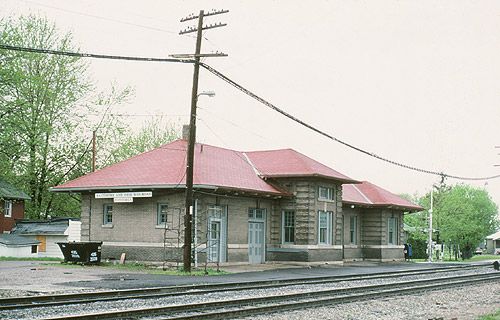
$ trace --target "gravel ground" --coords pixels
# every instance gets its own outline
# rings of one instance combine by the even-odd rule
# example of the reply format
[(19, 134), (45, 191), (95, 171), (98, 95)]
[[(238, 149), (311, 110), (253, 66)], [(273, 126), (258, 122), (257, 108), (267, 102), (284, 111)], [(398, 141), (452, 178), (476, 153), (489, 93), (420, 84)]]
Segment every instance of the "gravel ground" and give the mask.
[[(367, 285), (389, 283), (403, 280), (431, 278), (438, 278), (444, 276), (440, 274), (430, 275), (399, 277), (390, 279), (381, 279), (358, 281), (348, 281), (330, 284), (314, 285), (303, 285), (291, 286), (283, 288), (263, 289), (240, 292), (224, 292), (199, 295), (162, 298), (143, 300), (134, 299), (121, 301), (103, 302), (74, 306), (53, 307), (39, 308), (35, 310), (20, 310), (0, 312), (0, 319), (33, 319), (54, 316), (61, 312), (82, 313), (87, 313), (120, 309), (140, 308), (183, 304), (199, 302), (218, 301), (250, 297), (259, 297), (273, 295), (280, 295), (311, 291), (325, 290), (335, 288), (345, 288), (360, 285)], [(330, 308), (317, 308), (312, 310), (260, 317), (263, 319), (303, 319), (312, 316), (321, 319), (409, 319), (422, 319), (422, 317), (433, 318), (422, 313), (430, 311), (429, 308), (406, 306), (410, 300), (414, 304), (420, 299), (425, 300), (420, 296), (412, 296), (404, 299), (389, 299), (385, 301), (361, 302), (364, 307), (360, 308), (359, 304), (347, 304)], [(462, 289), (449, 290), (449, 294), (455, 294), (448, 298), (448, 293), (440, 293), (430, 292), (429, 296), (435, 295), (437, 300), (433, 301), (433, 306), (437, 306), (437, 311), (441, 312), (443, 308), (454, 309), (447, 306), (450, 301), (460, 300), (456, 297), (468, 297), (465, 292), (472, 292), (485, 285), (478, 285), (466, 290)], [(446, 274), (460, 275), (476, 273), (496, 272), (492, 269), (464, 270)], [(481, 297), (492, 291), (490, 287), (478, 292), (477, 296)], [(483, 301), (483, 297), (476, 299), (473, 295), (473, 301)], [(496, 294), (500, 293), (500, 288), (497, 283)], [(472, 314), (482, 314), (476, 310)], [(487, 312), (497, 310), (493, 307)], [(458, 296), (454, 292), (461, 292)]]
[(245, 319), (260, 320), (274, 319), (279, 320), (318, 319), (351, 319), (376, 320), (383, 319), (387, 320), (414, 319), (478, 319), (479, 316), (495, 312), (500, 309), (500, 282), (487, 284), (480, 284), (466, 287), (427, 292), (423, 294), (401, 297), (387, 298), (383, 300), (362, 301), (355, 303), (350, 303), (329, 307), (324, 307), (264, 316), (254, 316)]
[(43, 262), (33, 261), (2, 261), (0, 264), (0, 297), (38, 295), (46, 293), (54, 294), (61, 293), (70, 293), (86, 291), (95, 291), (94, 288), (90, 288), (83, 286), (74, 286), (68, 288), (67, 283), (77, 280), (84, 284), (85, 282), (98, 281), (113, 274), (119, 277), (123, 274), (123, 271), (108, 268), (94, 267), (85, 268), (51, 265)]

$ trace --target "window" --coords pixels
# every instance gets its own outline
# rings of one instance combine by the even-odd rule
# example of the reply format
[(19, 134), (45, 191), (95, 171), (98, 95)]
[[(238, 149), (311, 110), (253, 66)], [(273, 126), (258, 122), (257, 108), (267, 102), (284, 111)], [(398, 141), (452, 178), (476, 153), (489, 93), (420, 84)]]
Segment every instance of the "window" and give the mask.
[(330, 188), (319, 186), (318, 191), (318, 199), (320, 200), (324, 200), (333, 201), (334, 199), (334, 195), (333, 188)]
[(208, 216), (212, 217), (213, 218), (221, 219), (223, 216), (225, 207), (223, 206), (213, 205), (209, 205), (208, 208)]
[(163, 203), (159, 203), (157, 207), (157, 225), (166, 225), (167, 221), (167, 215), (168, 205)]
[(103, 224), (106, 225), (110, 225), (112, 224), (113, 210), (113, 205), (111, 204), (105, 204), (104, 207), (103, 220)]
[(248, 218), (251, 219), (257, 220), (261, 220), (265, 219), (265, 217), (266, 209), (250, 208), (249, 207)]
[(4, 216), (7, 217), (11, 217), (12, 215), (12, 200), (5, 200), (4, 212)]
[(294, 243), (295, 239), (295, 212), (293, 211), (283, 211), (282, 214), (282, 243)]
[(331, 232), (332, 212), (326, 211), (319, 211), (318, 214), (318, 243), (321, 244), (331, 244)]
[(357, 236), (357, 216), (350, 216), (350, 243), (352, 244), (356, 244)]
[(390, 217), (388, 220), (388, 244), (396, 245), (397, 243), (397, 218), (393, 217)]
[(36, 245), (32, 245), (31, 248), (31, 253), (34, 254), (38, 252), (38, 246)]

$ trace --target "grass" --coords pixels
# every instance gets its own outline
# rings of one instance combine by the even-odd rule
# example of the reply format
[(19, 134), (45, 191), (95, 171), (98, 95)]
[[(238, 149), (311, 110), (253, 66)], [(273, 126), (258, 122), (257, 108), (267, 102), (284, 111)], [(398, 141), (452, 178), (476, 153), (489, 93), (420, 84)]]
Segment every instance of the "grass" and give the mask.
[(492, 314), (479, 317), (478, 320), (500, 320), (500, 310), (498, 310), (498, 311)]
[(203, 269), (195, 269), (193, 268), (191, 273), (187, 273), (183, 271), (181, 267), (169, 268), (165, 270), (157, 266), (146, 265), (146, 264), (135, 262), (133, 263), (117, 264), (106, 262), (102, 263), (101, 262), (101, 266), (120, 270), (135, 271), (139, 271), (154, 274), (170, 275), (181, 276), (214, 276), (221, 275), (229, 273), (222, 270), (217, 271), (217, 270), (211, 268), (207, 268), (207, 272)]
[(60, 258), (48, 257), (8, 257), (0, 256), (0, 261), (62, 261), (64, 260)]

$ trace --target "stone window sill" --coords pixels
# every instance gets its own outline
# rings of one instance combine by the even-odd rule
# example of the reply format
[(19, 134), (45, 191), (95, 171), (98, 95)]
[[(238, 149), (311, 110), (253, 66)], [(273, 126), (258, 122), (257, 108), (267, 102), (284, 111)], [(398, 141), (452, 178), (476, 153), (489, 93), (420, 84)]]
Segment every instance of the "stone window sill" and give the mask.
[(101, 228), (109, 228), (109, 229), (113, 228), (113, 224), (106, 224), (101, 226), (103, 227)]

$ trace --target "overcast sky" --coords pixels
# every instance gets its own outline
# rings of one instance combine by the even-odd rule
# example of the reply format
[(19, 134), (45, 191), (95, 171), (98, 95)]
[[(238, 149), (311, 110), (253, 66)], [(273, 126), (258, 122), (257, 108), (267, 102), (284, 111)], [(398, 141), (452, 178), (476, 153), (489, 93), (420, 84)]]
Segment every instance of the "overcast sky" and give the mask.
[[(209, 58), (205, 61), (237, 82), (290, 113), (338, 138), (392, 160), (419, 167), (455, 175), (477, 177), (500, 174), (500, 149), (493, 148), (500, 145), (500, 1), (494, 1), (238, 1), (128, 1), (0, 0), (0, 16), (4, 17), (35, 13), (53, 20), (61, 31), (71, 31), (82, 52), (136, 56), (163, 57), (177, 53), (193, 53), (195, 44), (195, 36), (181, 36), (177, 33), (195, 22), (179, 23), (179, 19), (202, 9), (229, 9), (229, 13), (206, 18), (207, 23), (224, 22), (229, 26), (205, 31), (202, 52), (221, 51), (230, 55), (225, 58)], [(240, 92), (202, 69), (199, 91), (214, 90), (215, 98), (200, 97), (197, 140), (204, 143), (244, 151), (283, 148), (293, 148), (355, 179), (370, 181), (395, 193), (425, 194), (440, 178), (399, 168), (351, 150), (294, 123)], [(193, 66), (189, 65), (91, 60), (90, 69), (93, 78), (104, 91), (113, 82), (122, 87), (129, 85), (136, 89), (130, 104), (118, 107), (114, 112), (137, 114), (164, 114), (175, 123), (188, 122)], [(500, 179), (471, 183), (486, 188), (500, 205)], [(146, 117), (130, 117), (133, 126), (139, 127)], [(460, 182), (449, 178), (448, 183)]]

